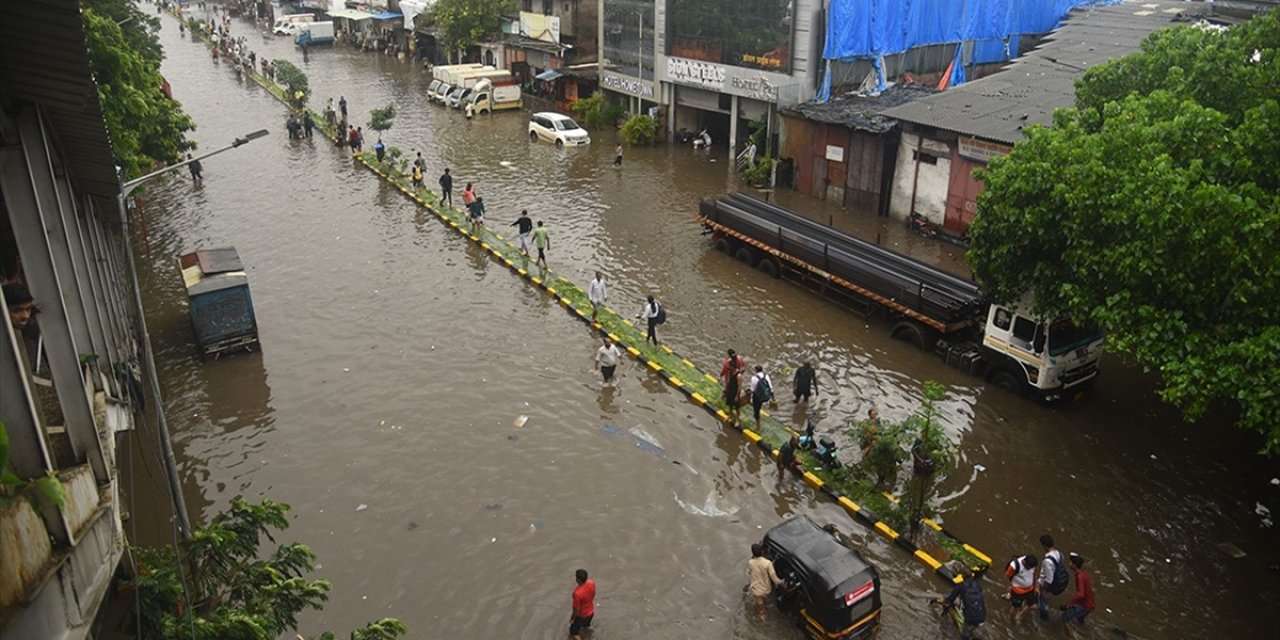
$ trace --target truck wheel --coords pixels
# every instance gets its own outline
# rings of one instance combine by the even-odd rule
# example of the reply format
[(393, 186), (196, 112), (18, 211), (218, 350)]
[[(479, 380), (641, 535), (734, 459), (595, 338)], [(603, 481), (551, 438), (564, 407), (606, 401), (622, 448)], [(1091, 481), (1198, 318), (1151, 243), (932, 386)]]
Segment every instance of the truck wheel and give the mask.
[(1016, 392), (1020, 391), (1021, 385), (1015, 376), (1007, 370), (1001, 369), (992, 373), (990, 377), (991, 383), (998, 387), (1012, 392)]
[(891, 337), (911, 343), (923, 351), (928, 351), (932, 349), (938, 340), (937, 332), (914, 322), (902, 321), (896, 324), (891, 331)]
[(530, 142), (536, 143), (538, 140), (538, 136), (536, 132), (530, 130), (529, 134)]
[(779, 270), (778, 263), (773, 258), (765, 257), (760, 260), (757, 267), (762, 273), (775, 278), (779, 276)]
[(713, 243), (713, 247), (716, 251), (727, 254), (731, 254), (730, 248), (729, 241), (723, 237), (718, 239)]
[(754, 258), (753, 251), (748, 247), (743, 246), (737, 250), (734, 255), (740, 261), (749, 265), (754, 265)]

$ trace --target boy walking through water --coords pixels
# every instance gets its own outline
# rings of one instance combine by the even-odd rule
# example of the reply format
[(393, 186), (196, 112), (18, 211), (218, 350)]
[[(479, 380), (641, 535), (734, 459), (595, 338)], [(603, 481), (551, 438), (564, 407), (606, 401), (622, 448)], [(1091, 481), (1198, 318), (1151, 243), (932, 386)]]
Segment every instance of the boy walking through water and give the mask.
[(1055, 548), (1055, 542), (1052, 536), (1044, 533), (1040, 538), (1040, 542), (1045, 551), (1045, 555), (1041, 565), (1037, 583), (1039, 617), (1043, 620), (1049, 620), (1049, 596), (1061, 594), (1066, 590), (1068, 579), (1061, 552)]
[(576, 569), (575, 576), (577, 585), (572, 592), (572, 599), (571, 622), (569, 630), (570, 637), (574, 640), (581, 640), (581, 630), (590, 627), (594, 613), (594, 599), (596, 591), (596, 586), (594, 580), (590, 579), (585, 569)]
[(772, 561), (763, 556), (763, 544), (755, 543), (751, 546), (752, 556), (748, 563), (749, 584), (748, 588), (753, 599), (759, 617), (762, 622), (766, 620), (766, 599), (775, 586), (782, 584), (782, 580), (778, 577)]
[(1075, 584), (1076, 596), (1067, 604), (1062, 607), (1061, 619), (1069, 638), (1074, 638), (1073, 622), (1083, 625), (1087, 616), (1094, 610), (1096, 605), (1095, 601), (1091, 575), (1083, 568), (1085, 563), (1083, 557), (1073, 553), (1069, 556), (1071, 572), (1075, 575)]
[(449, 168), (445, 168), (443, 173), (438, 180), (441, 188), (441, 194), (440, 201), (442, 204), (446, 201), (451, 208), (453, 205), (451, 191), (452, 193), (453, 180)]

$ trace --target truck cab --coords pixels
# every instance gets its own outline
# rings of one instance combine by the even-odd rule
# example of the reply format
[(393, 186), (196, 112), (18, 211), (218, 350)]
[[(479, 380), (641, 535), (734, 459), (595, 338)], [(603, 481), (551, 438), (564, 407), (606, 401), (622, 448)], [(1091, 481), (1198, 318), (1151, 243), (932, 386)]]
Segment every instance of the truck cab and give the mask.
[(1098, 374), (1098, 366), (1105, 340), (1099, 331), (1079, 326), (1068, 317), (1045, 321), (1039, 320), (1022, 305), (993, 304), (989, 307), (983, 337), (983, 349), (987, 362), (987, 378), (998, 386), (1017, 391), (1029, 392), (1049, 401), (1061, 400), (1076, 395), (1094, 381)]

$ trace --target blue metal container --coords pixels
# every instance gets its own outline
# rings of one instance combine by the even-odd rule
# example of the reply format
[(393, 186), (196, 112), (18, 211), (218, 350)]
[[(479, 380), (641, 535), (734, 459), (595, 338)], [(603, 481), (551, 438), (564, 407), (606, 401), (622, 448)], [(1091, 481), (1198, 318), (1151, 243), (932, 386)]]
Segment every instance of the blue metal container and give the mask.
[(218, 356), (225, 352), (242, 349), (251, 351), (258, 342), (258, 331), (246, 274), (236, 249), (228, 247), (195, 251), (179, 257), (179, 266), (187, 292), (197, 344), (206, 356)]

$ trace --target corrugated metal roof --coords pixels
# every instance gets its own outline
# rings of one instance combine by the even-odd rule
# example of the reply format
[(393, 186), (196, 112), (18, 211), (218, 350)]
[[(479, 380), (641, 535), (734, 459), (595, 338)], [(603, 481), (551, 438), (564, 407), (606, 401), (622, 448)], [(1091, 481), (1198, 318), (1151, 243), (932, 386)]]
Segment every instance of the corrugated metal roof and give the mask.
[(113, 200), (120, 191), (115, 159), (102, 115), (99, 97), (90, 67), (83, 23), (77, 0), (23, 0), (0, 2), (0, 94), (6, 98), (28, 101), (41, 106), (65, 163), (71, 183), (84, 194)]
[(907, 84), (895, 84), (874, 97), (851, 94), (835, 97), (825, 103), (802, 103), (793, 108), (783, 110), (783, 114), (793, 114), (811, 121), (845, 126), (852, 129), (877, 133), (883, 133), (893, 128), (898, 121), (883, 114), (887, 109), (938, 93), (935, 88), (921, 85)]
[(1023, 138), (1022, 127), (1032, 124), (1049, 124), (1054, 109), (1074, 106), (1074, 82), (1088, 68), (1138, 50), (1143, 38), (1154, 31), (1177, 24), (1185, 24), (1188, 16), (1207, 9), (1201, 5), (1144, 0), (1078, 9), (1069, 14), (1063, 25), (1044, 39), (1040, 46), (1014, 61), (1005, 70), (946, 91), (885, 110), (885, 116), (990, 140), (1013, 144)]

